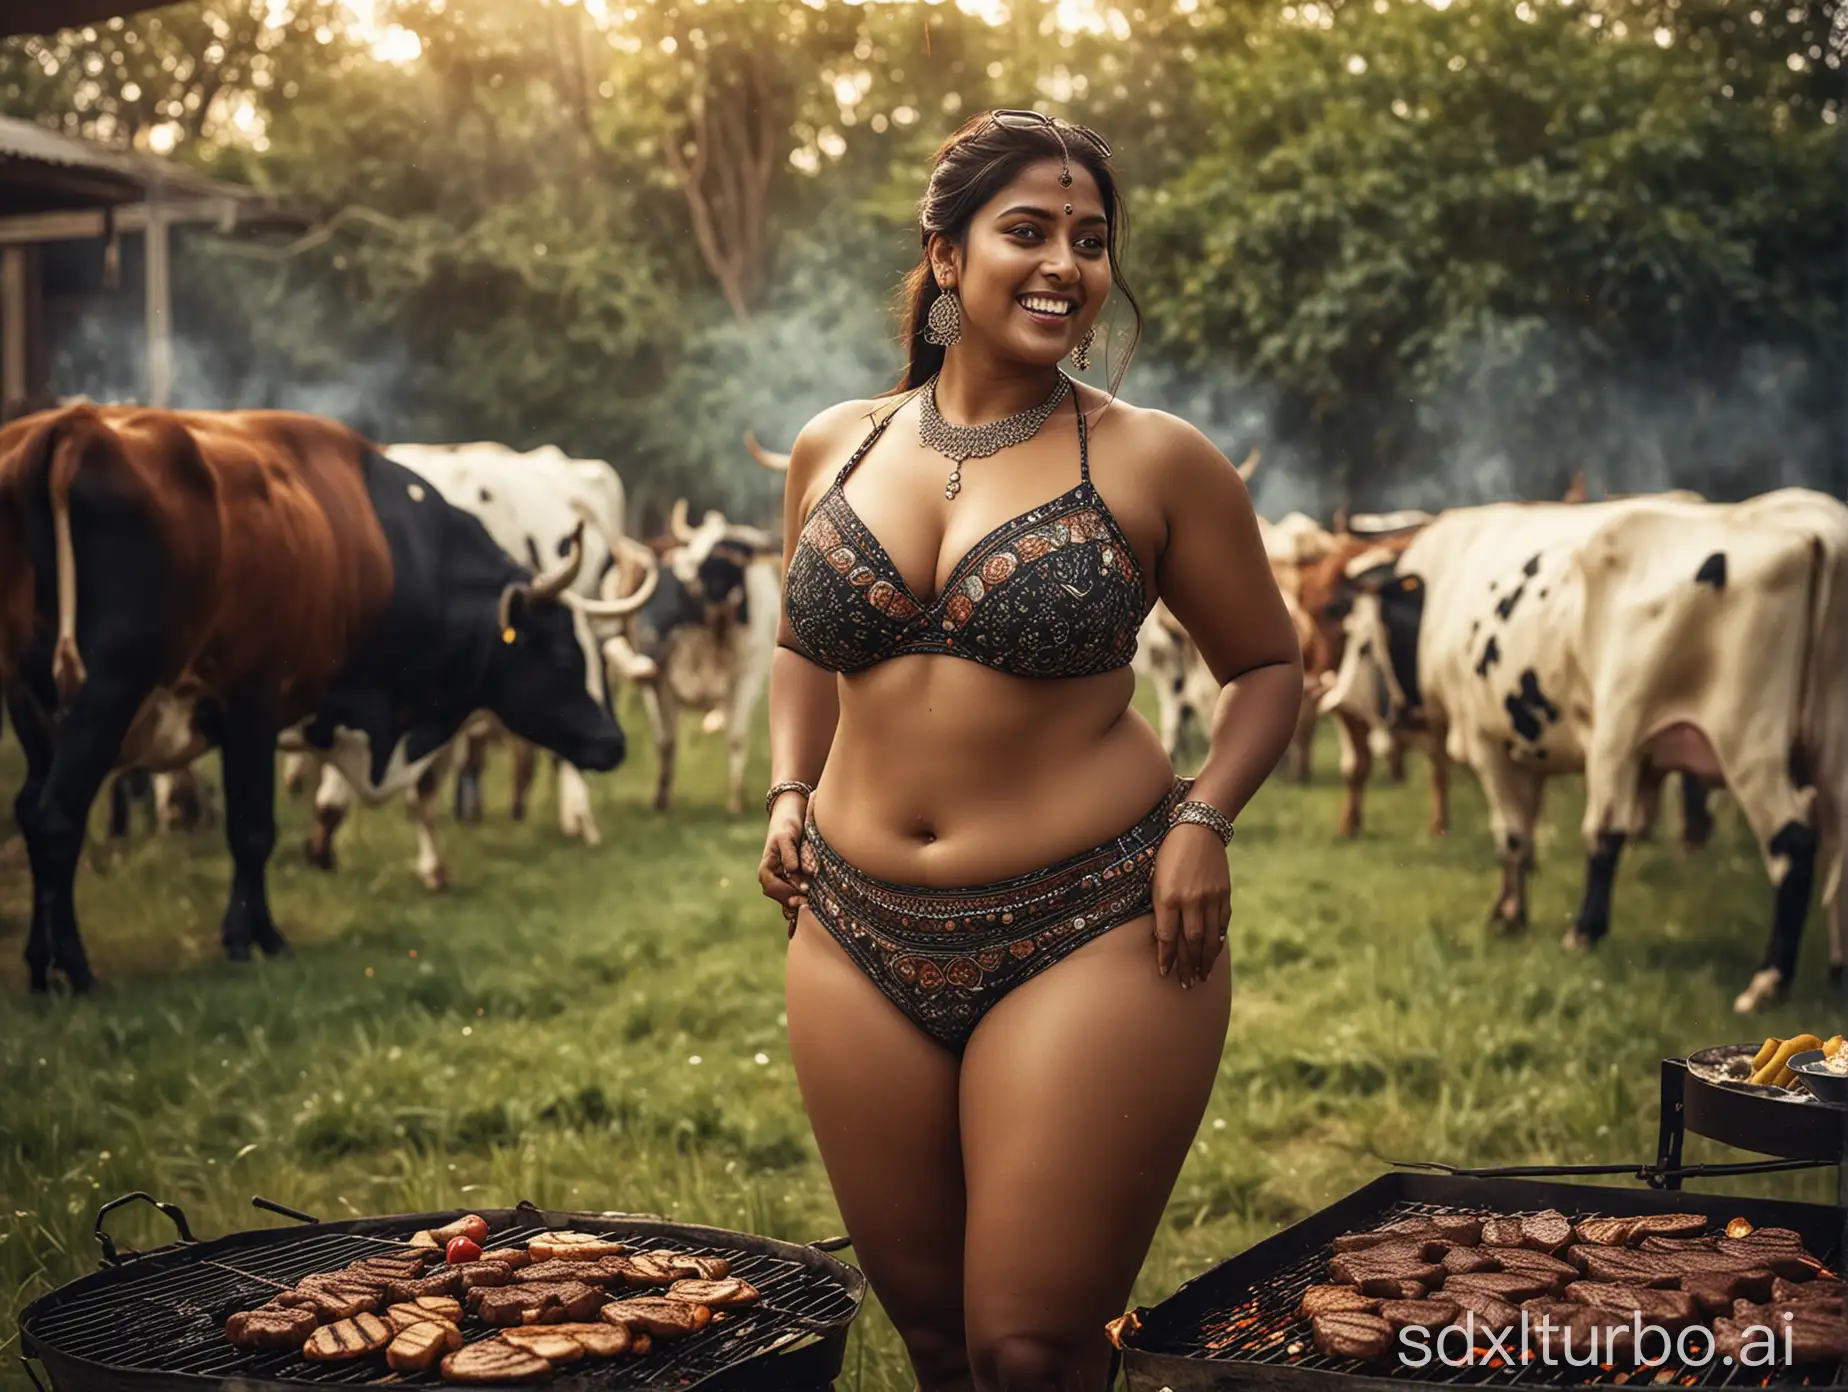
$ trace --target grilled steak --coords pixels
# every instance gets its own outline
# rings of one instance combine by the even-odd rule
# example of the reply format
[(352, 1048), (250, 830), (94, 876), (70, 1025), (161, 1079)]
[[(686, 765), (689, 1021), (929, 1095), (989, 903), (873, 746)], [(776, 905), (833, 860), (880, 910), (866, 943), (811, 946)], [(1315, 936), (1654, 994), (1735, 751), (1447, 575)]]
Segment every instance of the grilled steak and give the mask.
[(381, 1304), (413, 1303), (422, 1298), (459, 1298), (464, 1292), (464, 1280), (461, 1267), (444, 1267), (423, 1278), (392, 1282), (386, 1288), (381, 1298)]
[(1640, 1313), (1641, 1319), (1678, 1331), (1693, 1323), (1698, 1312), (1694, 1297), (1687, 1292), (1634, 1286), (1610, 1285), (1598, 1282), (1580, 1281), (1568, 1286), (1566, 1293), (1568, 1299), (1615, 1315), (1628, 1322)]
[(1575, 1263), (1582, 1266), (1586, 1274), (1594, 1280), (1626, 1285), (1666, 1288), (1674, 1286), (1686, 1269), (1678, 1264), (1686, 1258), (1701, 1254), (1684, 1254), (1677, 1256), (1644, 1253), (1618, 1248), (1593, 1248), (1575, 1247), (1569, 1250)]
[(484, 1251), (479, 1260), (497, 1262), (508, 1267), (510, 1271), (517, 1271), (526, 1267), (533, 1260), (530, 1253), (527, 1249), (510, 1247)]
[(761, 1299), (761, 1293), (750, 1283), (740, 1278), (729, 1277), (716, 1280), (690, 1278), (677, 1281), (666, 1291), (667, 1298), (705, 1306), (715, 1310), (749, 1305)]
[(1719, 1318), (1713, 1322), (1716, 1352), (1740, 1362), (1745, 1360), (1745, 1350), (1751, 1348), (1751, 1364), (1761, 1364), (1768, 1351), (1777, 1365), (1831, 1362), (1848, 1356), (1848, 1329), (1839, 1318), (1815, 1319), (1794, 1319), (1786, 1325), (1750, 1317)]
[(571, 1337), (553, 1332), (553, 1326), (533, 1326), (526, 1328), (504, 1330), (498, 1337), (507, 1344), (545, 1359), (555, 1366), (579, 1361), (585, 1357), (586, 1351), (583, 1345)]
[(1355, 1287), (1343, 1285), (1311, 1285), (1304, 1293), (1297, 1312), (1303, 1317), (1312, 1319), (1317, 1315), (1329, 1313), (1377, 1313), (1381, 1304), (1380, 1299), (1366, 1296)]
[(1710, 1222), (1704, 1214), (1675, 1214), (1649, 1215), (1631, 1219), (1631, 1234), (1626, 1241), (1635, 1243), (1649, 1236), (1674, 1237), (1691, 1237), (1704, 1233)]
[(1468, 1215), (1435, 1215), (1428, 1220), (1435, 1227), (1440, 1238), (1451, 1243), (1464, 1246), (1474, 1246), (1480, 1244), (1483, 1225), (1483, 1220), (1479, 1217)]
[(449, 1270), (460, 1279), (461, 1290), (465, 1293), (480, 1287), (499, 1287), (507, 1285), (512, 1280), (512, 1271), (501, 1263), (478, 1260), (473, 1262), (457, 1264)]
[(225, 1331), (227, 1337), (233, 1344), (246, 1349), (284, 1350), (298, 1348), (317, 1326), (317, 1318), (312, 1309), (300, 1306), (288, 1307), (267, 1306), (253, 1311), (234, 1313), (227, 1321)]
[(588, 1234), (568, 1231), (549, 1233), (532, 1239), (527, 1246), (534, 1262), (553, 1260), (595, 1261), (603, 1257), (627, 1253), (629, 1249), (625, 1244)]
[(390, 1256), (380, 1255), (365, 1258), (349, 1264), (344, 1270), (348, 1273), (360, 1276), (369, 1276), (389, 1280), (417, 1279), (424, 1274), (426, 1263), (413, 1256)]
[(1574, 1234), (1580, 1243), (1597, 1246), (1621, 1246), (1629, 1242), (1636, 1219), (1608, 1218), (1597, 1218), (1582, 1221), (1575, 1227)]
[(1459, 1240), (1455, 1238), (1447, 1238), (1434, 1220), (1422, 1217), (1414, 1217), (1389, 1224), (1379, 1229), (1340, 1235), (1333, 1240), (1333, 1250), (1337, 1253), (1355, 1252), (1388, 1243), (1408, 1241)]
[(399, 1332), (415, 1323), (433, 1320), (460, 1324), (463, 1314), (461, 1302), (451, 1297), (422, 1297), (414, 1301), (392, 1305), (385, 1313), (387, 1319)]
[[(1748, 1267), (1762, 1267), (1790, 1280), (1802, 1281), (1814, 1276), (1816, 1268), (1801, 1246), (1757, 1242), (1753, 1240), (1719, 1239), (1719, 1255), (1739, 1259)], [(1688, 1270), (1712, 1270), (1709, 1266), (1693, 1266), (1707, 1255), (1688, 1252), (1677, 1259), (1689, 1263)]]
[(1498, 1331), (1513, 1327), (1519, 1320), (1519, 1310), (1507, 1301), (1487, 1291), (1465, 1288), (1453, 1290), (1447, 1285), (1440, 1297), (1456, 1304), (1460, 1311), (1456, 1323), (1463, 1324), (1472, 1317), (1475, 1328)]
[(1780, 1228), (1759, 1228), (1740, 1236), (1728, 1235), (1724, 1241), (1745, 1244), (1765, 1245), (1803, 1249), (1802, 1236), (1793, 1230)]
[(1848, 1288), (1839, 1279), (1827, 1278), (1801, 1282), (1794, 1282), (1779, 1276), (1773, 1281), (1769, 1299), (1778, 1302), (1842, 1301)]
[(393, 1278), (342, 1271), (327, 1273), (316, 1273), (303, 1277), (296, 1285), (296, 1289), (306, 1291), (316, 1290), (343, 1296), (364, 1296), (379, 1300), (395, 1282)]
[(387, 1363), (392, 1369), (402, 1372), (425, 1371), (435, 1366), (443, 1355), (460, 1348), (463, 1343), (463, 1335), (455, 1324), (444, 1321), (425, 1320), (415, 1323), (399, 1331), (386, 1348)]
[(1483, 1225), (1481, 1244), (1486, 1247), (1516, 1247), (1524, 1245), (1524, 1237), (1520, 1218), (1497, 1217), (1487, 1220)]
[(1655, 1236), (1644, 1237), (1639, 1245), (1640, 1252), (1660, 1254), (1676, 1254), (1693, 1251), (1718, 1252), (1717, 1239), (1711, 1236), (1682, 1238)]
[(1580, 1274), (1577, 1268), (1566, 1262), (1541, 1252), (1525, 1248), (1495, 1249), (1494, 1258), (1503, 1272), (1517, 1272), (1551, 1280), (1560, 1291), (1570, 1281), (1578, 1279)]
[(1551, 1294), (1557, 1294), (1560, 1287), (1555, 1279), (1543, 1274), (1513, 1271), (1494, 1273), (1474, 1273), (1451, 1276), (1443, 1285), (1445, 1297), (1455, 1297), (1459, 1292), (1471, 1290), (1478, 1291), (1513, 1304)]
[(602, 1261), (568, 1261), (554, 1259), (535, 1263), (513, 1273), (512, 1280), (514, 1284), (546, 1283), (568, 1280), (583, 1281), (588, 1283), (611, 1284), (621, 1280), (617, 1272), (606, 1269)]
[(1334, 1283), (1360, 1285), (1373, 1278), (1395, 1278), (1415, 1280), (1432, 1287), (1442, 1282), (1447, 1272), (1441, 1266), (1409, 1257), (1378, 1258), (1370, 1251), (1333, 1257), (1329, 1264), (1329, 1272)]
[(607, 1304), (598, 1312), (598, 1318), (607, 1323), (625, 1325), (633, 1332), (641, 1332), (660, 1339), (676, 1339), (691, 1335), (706, 1327), (712, 1317), (709, 1307), (660, 1297), (639, 1297)]
[(1773, 1277), (1769, 1270), (1760, 1269), (1749, 1271), (1702, 1273), (1687, 1273), (1680, 1278), (1679, 1288), (1692, 1296), (1701, 1311), (1710, 1315), (1728, 1315), (1738, 1300), (1760, 1301), (1774, 1298)]
[[(594, 1357), (615, 1357), (632, 1351), (632, 1334), (626, 1326), (592, 1322), (573, 1322), (543, 1326), (547, 1333), (571, 1338), (587, 1353)], [(508, 1330), (500, 1336), (512, 1343), (520, 1331)]]
[(1842, 1307), (1833, 1302), (1774, 1301), (1758, 1304), (1738, 1300), (1731, 1311), (1731, 1316), (1737, 1321), (1762, 1323), (1780, 1330), (1785, 1323), (1819, 1322), (1841, 1324), (1843, 1320)]
[(1554, 1253), (1564, 1248), (1571, 1240), (1572, 1229), (1569, 1220), (1559, 1212), (1549, 1209), (1535, 1215), (1524, 1216), (1518, 1221), (1522, 1239), (1521, 1246), (1545, 1253)]
[(304, 1308), (310, 1310), (319, 1322), (331, 1322), (352, 1318), (360, 1314), (376, 1311), (379, 1303), (375, 1297), (368, 1295), (342, 1295), (322, 1290), (296, 1288), (278, 1293), (268, 1304), (272, 1306)]
[(1630, 1362), (1634, 1356), (1634, 1324), (1625, 1318), (1605, 1309), (1581, 1307), (1566, 1320), (1558, 1338), (1559, 1357), (1562, 1361), (1569, 1355), (1580, 1362), (1593, 1361), (1608, 1363)]
[(340, 1320), (316, 1329), (302, 1347), (303, 1357), (313, 1361), (345, 1361), (365, 1356), (387, 1346), (394, 1336), (391, 1326), (375, 1314), (362, 1313), (350, 1319)]
[(664, 1249), (656, 1249), (638, 1255), (684, 1279), (721, 1280), (732, 1274), (729, 1261), (724, 1257), (683, 1254)]
[(495, 1340), (486, 1340), (468, 1346), (444, 1357), (441, 1362), (441, 1374), (445, 1381), (468, 1384), (505, 1383), (527, 1384), (548, 1381), (554, 1372), (551, 1363), (536, 1355)]
[(1383, 1358), (1391, 1347), (1394, 1329), (1386, 1320), (1376, 1315), (1350, 1312), (1320, 1315), (1313, 1320), (1314, 1344), (1319, 1352), (1329, 1356), (1367, 1360)]
[(497, 1288), (485, 1288), (471, 1295), (471, 1308), (484, 1323), (499, 1327), (587, 1320), (593, 1318), (608, 1296), (602, 1289), (580, 1282), (528, 1283)]
[(1396, 1300), (1383, 1302), (1378, 1310), (1379, 1317), (1385, 1320), (1395, 1333), (1405, 1328), (1440, 1329), (1449, 1326), (1459, 1313), (1459, 1307), (1452, 1301), (1440, 1298), (1432, 1298), (1408, 1301)]
[(1446, 1251), (1440, 1261), (1447, 1273), (1456, 1274), (1497, 1271), (1502, 1269), (1501, 1257), (1503, 1253), (1520, 1249), (1488, 1249), (1466, 1246), (1453, 1246)]
[(597, 1264), (606, 1272), (618, 1277), (624, 1285), (637, 1288), (656, 1287), (664, 1288), (680, 1278), (670, 1266), (648, 1254), (606, 1256)]
[(1363, 1294), (1383, 1299), (1406, 1300), (1419, 1300), (1424, 1298), (1432, 1287), (1423, 1282), (1409, 1278), (1385, 1276), (1369, 1276), (1364, 1278), (1359, 1287)]

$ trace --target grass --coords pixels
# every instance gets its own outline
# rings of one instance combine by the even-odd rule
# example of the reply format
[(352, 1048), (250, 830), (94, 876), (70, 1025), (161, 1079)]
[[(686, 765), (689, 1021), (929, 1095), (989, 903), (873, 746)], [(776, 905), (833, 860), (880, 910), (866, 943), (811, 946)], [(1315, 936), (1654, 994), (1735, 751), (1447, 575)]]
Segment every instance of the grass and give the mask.
[[(218, 835), (93, 844), (78, 886), (87, 944), (107, 991), (91, 1001), (29, 999), (21, 959), (30, 883), (16, 842), (0, 863), (0, 1386), (24, 1385), (16, 1361), (18, 1308), (96, 1265), (91, 1229), (99, 1203), (137, 1188), (184, 1206), (199, 1236), (283, 1222), (248, 1206), (257, 1193), (325, 1217), (516, 1202), (647, 1211), (806, 1242), (841, 1230), (801, 1109), (781, 1021), (783, 925), (754, 882), (762, 819), (723, 814), (723, 748), (688, 725), (678, 810), (650, 813), (651, 751), (594, 785), (606, 844), (594, 853), (559, 837), (544, 773), (529, 822), (508, 821), (504, 782), (491, 781), (486, 824), (442, 827), (456, 888), (432, 897), (415, 883), (412, 826), (392, 808), (350, 822), (337, 876), (310, 871), (298, 853), (307, 808), (285, 800), (271, 895), (294, 956), (235, 969), (221, 959), (216, 935), (230, 867)], [(1506, 942), (1484, 931), (1496, 873), (1474, 781), (1458, 778), (1449, 840), (1424, 836), (1425, 771), (1370, 792), (1368, 835), (1336, 842), (1333, 741), (1324, 740), (1313, 786), (1274, 781), (1245, 814), (1233, 852), (1235, 1008), (1215, 1094), (1135, 1292), (1141, 1304), (1407, 1158), (1468, 1164), (1622, 1162), (1654, 1157), (1658, 1059), (1712, 1043), (1831, 1027), (1838, 1014), (1824, 983), (1825, 931), (1813, 915), (1793, 1000), (1749, 1024), (1729, 1010), (1762, 949), (1771, 898), (1755, 849), (1724, 798), (1714, 843), (1694, 860), (1658, 843), (1625, 862), (1612, 940), (1593, 957), (1568, 956), (1557, 944), (1581, 883), (1576, 781), (1550, 796), (1530, 935)], [(858, 1392), (905, 1392), (912, 1384), (890, 1327), (872, 1306), (856, 1325), (843, 1381)], [(1828, 1171), (1710, 1182), (1703, 1187), (1830, 1201)], [(139, 1208), (117, 1215), (111, 1230), (132, 1247), (168, 1240), (159, 1216)], [(0, 751), (0, 789), (17, 786), (21, 760), (10, 741)], [(1749, 1158), (1690, 1137), (1688, 1160)], [(749, 786), (767, 781), (760, 744)]]

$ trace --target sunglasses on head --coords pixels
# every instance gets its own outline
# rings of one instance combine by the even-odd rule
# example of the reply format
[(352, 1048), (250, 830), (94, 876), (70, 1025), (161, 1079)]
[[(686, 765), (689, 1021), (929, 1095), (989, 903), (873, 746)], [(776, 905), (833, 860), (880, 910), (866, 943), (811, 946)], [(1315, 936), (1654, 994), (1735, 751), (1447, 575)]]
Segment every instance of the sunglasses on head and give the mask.
[(1104, 159), (1111, 158), (1111, 149), (1101, 136), (1086, 127), (1065, 121), (1037, 111), (1013, 109), (996, 109), (989, 114), (995, 124), (1008, 128), (1022, 129), (1043, 125), (1061, 136), (1068, 132), (1087, 140)]

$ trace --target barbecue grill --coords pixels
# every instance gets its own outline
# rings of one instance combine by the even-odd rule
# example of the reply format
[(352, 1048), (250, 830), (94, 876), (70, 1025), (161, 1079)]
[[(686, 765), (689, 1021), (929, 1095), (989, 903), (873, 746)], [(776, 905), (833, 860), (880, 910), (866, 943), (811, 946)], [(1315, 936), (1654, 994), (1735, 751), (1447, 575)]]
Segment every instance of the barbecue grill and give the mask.
[[(104, 1269), (60, 1288), (27, 1307), (20, 1320), (22, 1351), (40, 1363), (61, 1392), (177, 1392), (181, 1389), (300, 1389), (339, 1385), (442, 1386), (438, 1373), (393, 1374), (381, 1353), (346, 1363), (312, 1363), (296, 1352), (254, 1352), (236, 1348), (224, 1336), (224, 1322), (234, 1311), (251, 1309), (310, 1273), (336, 1270), (360, 1258), (403, 1248), (416, 1231), (440, 1227), (472, 1210), (492, 1228), (484, 1248), (520, 1245), (549, 1231), (570, 1229), (622, 1241), (636, 1248), (722, 1256), (763, 1295), (760, 1303), (716, 1314), (707, 1329), (638, 1358), (590, 1361), (566, 1367), (547, 1385), (590, 1392), (683, 1392), (786, 1392), (825, 1387), (840, 1371), (847, 1331), (865, 1296), (862, 1273), (825, 1253), (846, 1245), (844, 1237), (803, 1246), (742, 1233), (627, 1214), (547, 1211), (524, 1202), (514, 1209), (459, 1210), (325, 1223), (260, 1198), (257, 1205), (303, 1221), (307, 1227), (242, 1232), (203, 1242), (194, 1240), (182, 1210), (137, 1193), (104, 1205), (96, 1222)], [(153, 1203), (175, 1223), (179, 1240), (149, 1253), (118, 1252), (103, 1225), (109, 1210), (136, 1200)], [(494, 1334), (470, 1319), (464, 1333), (471, 1342)]]
[(1530, 1362), (1493, 1366), (1485, 1359), (1452, 1368), (1435, 1359), (1416, 1369), (1392, 1359), (1369, 1362), (1325, 1356), (1314, 1350), (1311, 1323), (1296, 1312), (1305, 1288), (1325, 1279), (1334, 1236), (1417, 1215), (1456, 1214), (1512, 1216), (1556, 1209), (1575, 1222), (1591, 1217), (1698, 1211), (1722, 1224), (1735, 1217), (1799, 1232), (1807, 1249), (1837, 1271), (1843, 1231), (1843, 1211), (1823, 1205), (1522, 1180), (1394, 1173), (1383, 1176), (1319, 1212), (1188, 1282), (1154, 1308), (1139, 1308), (1124, 1318), (1117, 1336), (1130, 1392), (1210, 1392), (1230, 1388), (1263, 1388), (1270, 1392), (1405, 1392), (1406, 1387), (1435, 1384), (1540, 1387), (1594, 1384), (1655, 1388), (1792, 1385), (1842, 1392), (1848, 1388), (1848, 1366), (1749, 1368), (1702, 1360), (1705, 1343), (1689, 1338), (1690, 1361), (1642, 1370)]

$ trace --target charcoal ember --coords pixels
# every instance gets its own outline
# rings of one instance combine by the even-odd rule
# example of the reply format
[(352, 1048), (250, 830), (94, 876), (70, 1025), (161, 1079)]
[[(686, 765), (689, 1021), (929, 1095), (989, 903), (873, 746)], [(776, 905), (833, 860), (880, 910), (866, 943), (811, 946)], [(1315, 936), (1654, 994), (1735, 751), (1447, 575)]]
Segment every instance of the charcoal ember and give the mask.
[(1694, 1298), (1699, 1310), (1710, 1315), (1728, 1315), (1737, 1301), (1757, 1302), (1774, 1298), (1774, 1278), (1771, 1272), (1762, 1268), (1754, 1270), (1718, 1272), (1690, 1272), (1679, 1279), (1679, 1288)]
[(226, 1321), (225, 1336), (234, 1344), (242, 1348), (271, 1350), (298, 1349), (317, 1326), (318, 1320), (313, 1309), (299, 1306), (285, 1307), (268, 1306), (252, 1311), (235, 1313)]
[(1677, 1331), (1694, 1323), (1698, 1312), (1694, 1296), (1685, 1291), (1605, 1284), (1601, 1282), (1578, 1281), (1566, 1289), (1567, 1299), (1601, 1310), (1625, 1320), (1640, 1316), (1643, 1321)]
[(1381, 1304), (1380, 1299), (1363, 1295), (1356, 1286), (1319, 1284), (1308, 1287), (1299, 1304), (1298, 1313), (1306, 1319), (1329, 1313), (1377, 1313)]
[(1406, 1300), (1421, 1300), (1428, 1294), (1431, 1287), (1415, 1279), (1380, 1275), (1366, 1277), (1359, 1287), (1363, 1294), (1383, 1299)]
[(1471, 1246), (1454, 1246), (1446, 1251), (1440, 1261), (1446, 1272), (1453, 1275), (1502, 1270), (1501, 1253), (1520, 1249), (1488, 1249)]
[(1845, 1292), (1848, 1288), (1840, 1279), (1826, 1278), (1802, 1282), (1793, 1281), (1778, 1276), (1773, 1281), (1768, 1299), (1778, 1302), (1843, 1301)]
[(1565, 1215), (1550, 1209), (1537, 1214), (1524, 1216), (1518, 1221), (1522, 1239), (1520, 1246), (1544, 1253), (1557, 1253), (1569, 1244), (1572, 1233), (1572, 1225)]
[(1385, 1357), (1392, 1345), (1393, 1327), (1381, 1316), (1352, 1312), (1319, 1315), (1313, 1320), (1314, 1344), (1318, 1352), (1328, 1356), (1364, 1360), (1375, 1360)]
[(1440, 1297), (1457, 1305), (1460, 1312), (1455, 1322), (1460, 1325), (1491, 1331), (1500, 1331), (1513, 1327), (1519, 1320), (1519, 1310), (1515, 1305), (1487, 1291), (1465, 1288), (1452, 1290), (1447, 1284)]
[(1481, 1244), (1486, 1247), (1517, 1247), (1525, 1245), (1521, 1219), (1512, 1217), (1499, 1217), (1486, 1220), (1483, 1226)]
[(1378, 1315), (1387, 1322), (1395, 1333), (1406, 1328), (1437, 1330), (1450, 1326), (1459, 1312), (1459, 1307), (1452, 1301), (1440, 1298), (1427, 1298), (1415, 1300), (1390, 1300), (1380, 1304)]
[(1398, 1278), (1418, 1281), (1428, 1286), (1435, 1286), (1441, 1283), (1446, 1273), (1440, 1265), (1410, 1257), (1380, 1258), (1370, 1251), (1333, 1257), (1329, 1264), (1329, 1274), (1335, 1284), (1364, 1285), (1367, 1280), (1377, 1278)]
[(1475, 1273), (1450, 1276), (1445, 1282), (1442, 1289), (1446, 1297), (1454, 1298), (1459, 1291), (1479, 1291), (1513, 1305), (1531, 1299), (1559, 1292), (1558, 1283), (1553, 1278), (1540, 1274), (1514, 1271)]
[(1711, 1236), (1679, 1238), (1650, 1235), (1643, 1238), (1637, 1249), (1643, 1253), (1662, 1254), (1678, 1254), (1695, 1251), (1718, 1252), (1718, 1240)]

